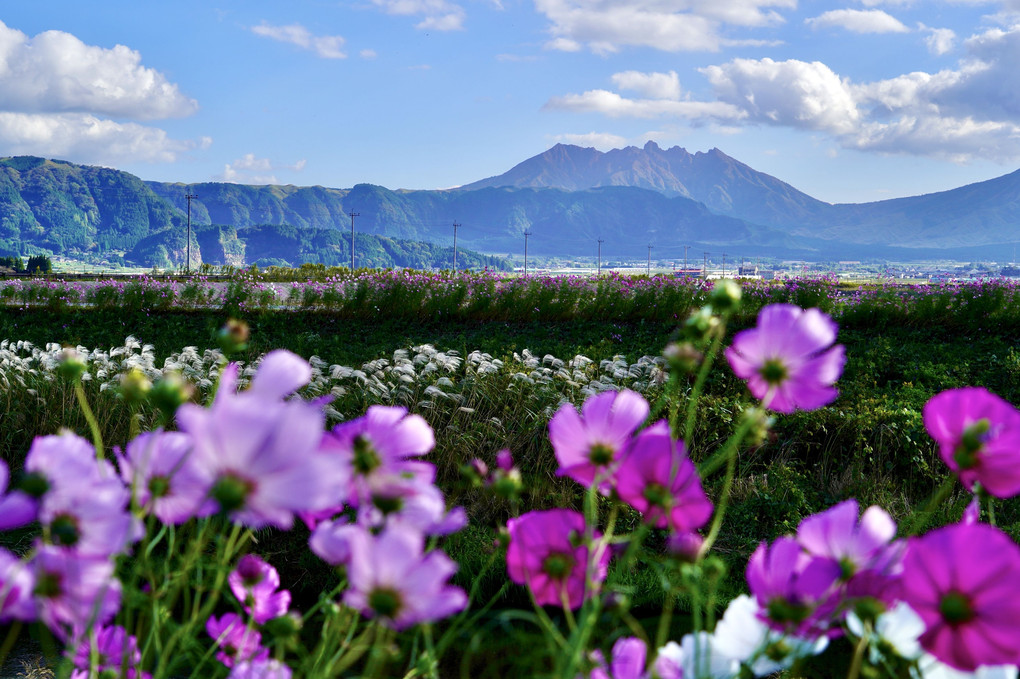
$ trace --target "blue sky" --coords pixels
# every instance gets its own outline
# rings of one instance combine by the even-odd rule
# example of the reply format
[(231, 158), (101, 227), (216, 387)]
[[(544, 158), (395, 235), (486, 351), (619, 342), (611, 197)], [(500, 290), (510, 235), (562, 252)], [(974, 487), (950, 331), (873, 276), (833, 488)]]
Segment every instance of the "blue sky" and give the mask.
[(1020, 0), (294, 0), (40, 1), (0, 5), (0, 156), (30, 154), (122, 168), (146, 179), (183, 182), (226, 181), (348, 187), (364, 182), (395, 188), (446, 188), (493, 176), (559, 142), (609, 148), (654, 142), (695, 152), (716, 148), (823, 201), (860, 202), (943, 190), (1005, 174), (1020, 167)]

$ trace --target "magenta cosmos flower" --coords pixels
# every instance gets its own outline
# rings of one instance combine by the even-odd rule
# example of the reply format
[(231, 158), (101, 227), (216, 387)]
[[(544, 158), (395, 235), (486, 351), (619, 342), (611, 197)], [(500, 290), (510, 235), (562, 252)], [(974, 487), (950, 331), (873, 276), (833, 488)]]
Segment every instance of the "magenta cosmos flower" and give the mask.
[(1008, 402), (980, 387), (970, 387), (944, 391), (933, 397), (925, 406), (923, 411), (924, 423), (929, 434), (939, 445), (940, 455), (950, 468), (959, 475), (961, 482), (970, 489), (977, 481), (990, 493), (998, 497), (1012, 497), (1020, 492), (1020, 412)]
[(746, 381), (752, 394), (763, 402), (764, 406), (782, 413), (817, 409), (833, 401), (839, 395), (833, 385), (841, 374), (846, 360), (844, 346), (834, 344), (838, 326), (830, 317), (817, 309), (804, 310), (794, 305), (774, 304), (763, 308), (759, 314), (757, 327), (736, 333), (732, 344), (726, 351), (726, 357), (735, 374)]
[(712, 515), (713, 507), (702, 487), (695, 466), (687, 456), (683, 442), (673, 440), (668, 424), (662, 421), (641, 432), (633, 441), (616, 474), (616, 489), (621, 498), (643, 514), (648, 522), (660, 528), (669, 528), (672, 532), (687, 533), (702, 527)]
[(905, 543), (895, 540), (896, 524), (884, 510), (876, 506), (869, 507), (858, 519), (858, 502), (852, 499), (806, 518), (799, 524), (796, 539), (810, 555), (829, 560), (839, 568), (841, 582), (848, 584), (849, 594), (856, 596), (869, 595), (885, 600), (888, 593), (895, 590), (894, 581), (898, 579)]
[(746, 577), (751, 593), (756, 599), (762, 611), (763, 618), (773, 629), (797, 636), (818, 636), (828, 633), (832, 622), (831, 617), (838, 603), (832, 596), (841, 574), (840, 567), (829, 559), (809, 556), (797, 541), (789, 537), (780, 537), (770, 545), (760, 544), (749, 560), (746, 571)]
[(344, 596), (344, 603), (361, 611), (363, 615), (379, 618), (395, 629), (403, 629), (414, 624), (438, 620), (464, 609), (468, 602), (466, 594), (462, 589), (447, 584), (448, 580), (457, 570), (457, 564), (438, 549), (424, 554), (424, 535), (403, 525), (391, 525), (376, 537), (362, 528), (351, 533), (351, 551), (347, 569), (349, 586)]
[[(510, 540), (506, 557), (508, 574), (515, 583), (528, 585), (539, 605), (568, 605), (572, 610), (580, 607), (586, 597), (591, 595), (586, 585), (589, 556), (589, 547), (584, 541), (586, 527), (584, 517), (576, 511), (561, 509), (529, 512), (508, 522)], [(602, 550), (595, 565), (592, 584), (597, 585), (606, 579), (609, 556), (608, 550)]]
[(132, 488), (137, 503), (152, 513), (163, 523), (180, 524), (200, 513), (208, 514), (215, 507), (205, 505), (208, 501), (200, 472), (192, 455), (192, 438), (186, 434), (179, 432), (144, 432), (127, 444), (126, 454), (117, 456), (122, 480)]
[(580, 415), (570, 403), (562, 405), (551, 419), (549, 425), (549, 437), (559, 464), (557, 475), (565, 475), (586, 486), (590, 486), (598, 478), (603, 490), (608, 490), (609, 485), (607, 481), (635, 432), (649, 414), (649, 405), (641, 395), (629, 390), (617, 392), (604, 392), (590, 397), (584, 402)]
[(291, 593), (287, 590), (280, 590), (280, 579), (276, 569), (256, 555), (247, 554), (241, 558), (236, 569), (228, 575), (228, 582), (232, 592), (247, 613), (259, 624), (263, 624), (272, 619), (286, 614), (291, 600)]
[(216, 655), (217, 659), (227, 667), (233, 667), (237, 664), (247, 661), (259, 661), (267, 659), (269, 655), (269, 649), (262, 646), (261, 634), (256, 629), (249, 629), (241, 617), (234, 613), (226, 613), (220, 619), (210, 616), (206, 623), (206, 630), (209, 636), (214, 639), (216, 646), (220, 648)]
[(923, 620), (926, 630), (920, 638), (921, 646), (944, 663), (961, 670), (972, 671), (980, 665), (1017, 664), (1020, 660), (1020, 548), (1006, 535), (996, 528), (983, 524), (954, 524), (930, 532), (923, 537), (911, 539), (905, 559), (902, 581), (902, 598)]

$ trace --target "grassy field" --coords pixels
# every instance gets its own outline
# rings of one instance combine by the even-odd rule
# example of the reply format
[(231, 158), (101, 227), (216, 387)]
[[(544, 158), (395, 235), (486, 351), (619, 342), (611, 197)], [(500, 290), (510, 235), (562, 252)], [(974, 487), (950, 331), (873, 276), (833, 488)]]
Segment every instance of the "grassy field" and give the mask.
[[(371, 403), (401, 404), (425, 417), (436, 431), (437, 446), (431, 457), (450, 504), (465, 506), (472, 521), (469, 528), (446, 539), (444, 547), (462, 567), (455, 580), (465, 586), (482, 576), (482, 601), (499, 593), (505, 605), (527, 603), (523, 587), (504, 588), (505, 568), (499, 563), (490, 568), (493, 539), (513, 510), (463, 482), (459, 468), (474, 456), (493, 463), (496, 451), (509, 446), (522, 470), (524, 487), (520, 510), (579, 505), (582, 499), (577, 484), (554, 476), (556, 463), (545, 435), (550, 414), (565, 400), (578, 404), (594, 389), (630, 386), (654, 401), (662, 391), (654, 377), (664, 346), (676, 337), (677, 322), (634, 318), (609, 322), (590, 318), (489, 320), (451, 317), (427, 319), (380, 312), (373, 318), (351, 318), (327, 311), (262, 311), (247, 313), (252, 339), (241, 359), (249, 364), (271, 349), (282, 348), (322, 360), (307, 396), (333, 394), (332, 421), (359, 416)], [(780, 417), (765, 444), (741, 454), (728, 518), (716, 549), (729, 567), (723, 590), (730, 595), (743, 591), (743, 565), (758, 543), (794, 530), (802, 518), (849, 497), (884, 507), (899, 519), (922, 503), (947, 475), (920, 417), (924, 402), (943, 389), (980, 384), (1014, 403), (1020, 403), (1020, 353), (1014, 342), (1016, 324), (1000, 309), (977, 311), (980, 301), (937, 309), (935, 301), (910, 307), (899, 293), (884, 292), (886, 302), (850, 307), (842, 313), (839, 341), (846, 346), (848, 360), (837, 401), (818, 411)], [(54, 309), (43, 306), (0, 310), (0, 339), (27, 341), (39, 347), (55, 342), (100, 351), (104, 373), (85, 384), (110, 444), (126, 441), (128, 412), (110, 385), (130, 355), (160, 371), (167, 360), (180, 361), (183, 348), (212, 349), (227, 314), (221, 309), (161, 310), (122, 308)], [(0, 398), (0, 455), (17, 469), (33, 436), (68, 426), (85, 435), (87, 429), (66, 386), (47, 379), (40, 361), (35, 372), (9, 381)], [(460, 641), (467, 665), (447, 668), (452, 676), (511, 676), (515, 648), (527, 647), (529, 630), (496, 615)], [(708, 457), (721, 443), (750, 398), (722, 361), (709, 381), (689, 448), (695, 461)], [(311, 601), (335, 575), (304, 550), (306, 531), (259, 535), (261, 550), (272, 558), (299, 600)], [(650, 573), (629, 574), (635, 616), (651, 626), (662, 597)], [(1020, 538), (1020, 504), (1004, 500), (997, 509), (999, 526)], [(410, 382), (400, 383), (393, 372), (401, 351), (421, 361)], [(957, 518), (966, 499), (961, 493), (947, 504), (940, 519)], [(808, 289), (793, 293), (829, 301), (828, 292)], [(754, 321), (750, 310), (734, 322), (731, 333)], [(704, 482), (711, 498), (718, 493), (719, 478)], [(126, 337), (137, 338), (139, 346), (124, 352)], [(192, 368), (200, 372), (206, 364), (195, 358)], [(578, 354), (591, 360), (570, 363)]]

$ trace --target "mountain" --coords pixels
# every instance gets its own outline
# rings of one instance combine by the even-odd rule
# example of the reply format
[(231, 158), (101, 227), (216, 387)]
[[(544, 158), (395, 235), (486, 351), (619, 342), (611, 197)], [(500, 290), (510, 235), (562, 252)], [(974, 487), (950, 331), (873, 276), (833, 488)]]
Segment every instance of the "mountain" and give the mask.
[[(191, 185), (144, 182), (133, 175), (113, 169), (86, 166), (34, 157), (0, 158), (0, 255), (58, 254), (78, 259), (163, 267), (180, 266), (187, 258), (187, 193), (200, 197), (191, 203), (192, 233), (191, 251), (193, 268), (203, 262), (243, 266), (249, 263), (295, 265), (310, 261), (339, 266), (350, 262), (350, 235), (343, 228), (349, 220), (341, 205), (347, 191), (320, 187), (254, 186), (215, 183)], [(381, 267), (452, 268), (453, 249), (445, 244), (427, 243), (359, 233), (355, 245), (357, 266)], [(457, 254), (459, 268), (508, 269), (507, 261), (460, 248)]]
[(627, 186), (649, 189), (671, 197), (682, 196), (702, 203), (713, 212), (768, 226), (784, 227), (816, 220), (830, 205), (807, 195), (771, 176), (754, 170), (717, 149), (691, 154), (679, 146), (663, 149), (650, 140), (643, 148), (629, 147), (603, 152), (590, 148), (560, 144), (517, 165), (504, 174), (465, 185), (461, 189), (470, 190), (492, 187), (558, 188), (573, 191), (610, 186)]
[(530, 253), (586, 259), (644, 259), (653, 247), (656, 259), (679, 259), (705, 251), (734, 258), (765, 256), (804, 259), (994, 258), (1019, 240), (1015, 225), (1020, 223), (1020, 172), (944, 192), (871, 203), (834, 205), (817, 200), (716, 150), (691, 154), (679, 147), (664, 149), (650, 143), (606, 152), (560, 144), (498, 176), (446, 191), (406, 191), (365, 184), (348, 188), (147, 182), (121, 171), (32, 157), (0, 158), (0, 255), (62, 254), (74, 258), (169, 266), (182, 264), (187, 252), (186, 227), (190, 206), (193, 261), (240, 263), (279, 261), (298, 264), (306, 259), (341, 264), (348, 262), (351, 226), (359, 238), (374, 237), (355, 247), (359, 265), (442, 266), (451, 250), (456, 224), (458, 248), (487, 253)]

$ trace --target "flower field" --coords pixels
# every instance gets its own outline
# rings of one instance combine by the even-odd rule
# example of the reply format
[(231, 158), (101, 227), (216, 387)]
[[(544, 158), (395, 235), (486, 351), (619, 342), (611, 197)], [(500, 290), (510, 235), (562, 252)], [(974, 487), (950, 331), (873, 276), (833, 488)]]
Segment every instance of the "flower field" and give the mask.
[(1020, 357), (1011, 339), (1020, 322), (1017, 287), (1002, 281), (917, 288), (848, 289), (826, 280), (711, 286), (669, 278), (544, 279), (365, 271), (357, 276), (302, 283), (242, 278), (226, 282), (7, 282), (0, 289), (0, 388), (5, 426), (0, 434), (0, 618), (7, 630), (0, 653), (32, 639), (46, 651), (48, 669), (64, 677), (590, 677), (618, 679), (767, 676), (1017, 676), (1020, 610), (1016, 456), (1020, 451)]

